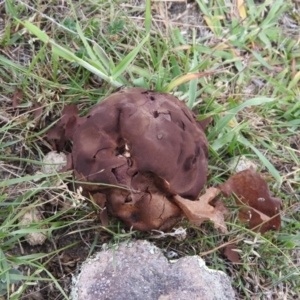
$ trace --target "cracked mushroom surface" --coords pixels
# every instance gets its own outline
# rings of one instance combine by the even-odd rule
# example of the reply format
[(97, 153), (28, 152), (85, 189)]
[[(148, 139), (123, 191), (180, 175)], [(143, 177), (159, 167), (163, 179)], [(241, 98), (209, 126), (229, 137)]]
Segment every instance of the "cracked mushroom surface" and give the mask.
[(140, 88), (132, 88), (114, 93), (92, 108), (85, 117), (78, 117), (76, 108), (69, 106), (64, 109), (62, 119), (48, 134), (48, 138), (54, 140), (58, 150), (66, 139), (73, 140), (73, 147), (71, 155), (71, 163), (77, 180), (92, 183), (101, 183), (120, 186), (121, 188), (89, 184), (83, 184), (83, 189), (86, 193), (91, 195), (100, 206), (106, 206), (110, 214), (121, 219), (128, 226), (138, 230), (167, 229), (174, 225), (182, 215), (182, 212), (172, 199), (177, 194), (187, 199), (193, 200), (197, 198), (206, 181), (208, 166), (208, 145), (204, 131), (206, 121), (198, 122), (196, 116), (185, 104), (170, 94), (151, 91)]

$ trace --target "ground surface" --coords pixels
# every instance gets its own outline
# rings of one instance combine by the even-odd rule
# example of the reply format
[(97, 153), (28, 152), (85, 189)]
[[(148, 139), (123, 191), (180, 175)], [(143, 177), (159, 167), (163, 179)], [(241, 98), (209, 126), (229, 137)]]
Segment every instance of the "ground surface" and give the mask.
[[(300, 15), (298, 1), (245, 1), (245, 6), (241, 5), (242, 1), (154, 1), (145, 15), (145, 2), (133, 1), (94, 2), (84, 1), (10, 1), (0, 2), (0, 201), (0, 294), (5, 299), (67, 299), (71, 275), (85, 258), (101, 248), (104, 243), (113, 243), (130, 238), (145, 238), (152, 240), (170, 256), (200, 255), (211, 268), (225, 271), (231, 278), (238, 299), (299, 299), (300, 246), (299, 242), (300, 180), (300, 113), (299, 96), (300, 62), (299, 33)], [(44, 135), (48, 127), (59, 118), (64, 104), (77, 103), (83, 116), (91, 106), (110, 94), (120, 85), (143, 87), (171, 92), (185, 101), (201, 116), (213, 116), (213, 121), (206, 132), (210, 144), (209, 185), (217, 184), (227, 179), (230, 173), (228, 165), (232, 158), (245, 155), (257, 164), (274, 195), (283, 199), (283, 224), (279, 232), (260, 235), (252, 232), (239, 222), (236, 209), (231, 201), (226, 205), (233, 210), (226, 221), (231, 233), (224, 235), (214, 230), (210, 223), (197, 228), (184, 221), (179, 225), (187, 229), (187, 238), (182, 242), (171, 236), (153, 237), (156, 233), (143, 233), (126, 231), (117, 220), (112, 220), (108, 228), (101, 227), (99, 220), (99, 209), (75, 189), (70, 174), (43, 177), (40, 173), (42, 158), (53, 148)], [(236, 241), (241, 255), (241, 264), (233, 264), (223, 256), (224, 245), (230, 241)], [(17, 225), (23, 214), (36, 207), (42, 214), (42, 219), (21, 230)], [(43, 232), (48, 238), (43, 245), (30, 246), (24, 239), (29, 232)], [(193, 81), (184, 74), (207, 71), (212, 73)], [(38, 28), (44, 31), (50, 39), (45, 45)], [(228, 110), (233, 118), (224, 123)], [(29, 21), (36, 29), (17, 20)], [(239, 107), (248, 100), (252, 102), (244, 108)], [(96, 43), (102, 47), (89, 48)], [(75, 59), (66, 49), (76, 54)]]

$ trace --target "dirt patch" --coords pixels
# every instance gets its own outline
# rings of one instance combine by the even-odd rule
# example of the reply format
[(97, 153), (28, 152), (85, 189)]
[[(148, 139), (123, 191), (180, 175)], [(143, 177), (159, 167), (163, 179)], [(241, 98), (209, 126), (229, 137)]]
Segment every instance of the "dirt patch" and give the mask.
[[(35, 276), (41, 278), (41, 280), (37, 280), (35, 285), (28, 287), (23, 295), (20, 299), (36, 300), (37, 299), (66, 299), (57, 288), (54, 282), (44, 281), (43, 278), (49, 278), (47, 272), (50, 272), (68, 296), (72, 276), (80, 264), (85, 261), (88, 256), (92, 244), (95, 240), (97, 234), (97, 230), (91, 230), (79, 233), (71, 233), (80, 230), (77, 226), (70, 226), (67, 231), (63, 230), (55, 231), (55, 235), (51, 239), (46, 241), (43, 245), (37, 246), (31, 246), (26, 242), (14, 247), (7, 255), (20, 256), (32, 255), (36, 253), (46, 253), (45, 258), (40, 259), (35, 261), (36, 264), (41, 265), (48, 271), (42, 271)], [(19, 266), (18, 270), (27, 275), (28, 276), (34, 274), (37, 268), (29, 264)], [(98, 241), (97, 245), (101, 245), (103, 243), (110, 240), (111, 236), (101, 233), (101, 236)], [(15, 288), (16, 289), (21, 285), (16, 285)], [(98, 246), (94, 249), (99, 249)]]

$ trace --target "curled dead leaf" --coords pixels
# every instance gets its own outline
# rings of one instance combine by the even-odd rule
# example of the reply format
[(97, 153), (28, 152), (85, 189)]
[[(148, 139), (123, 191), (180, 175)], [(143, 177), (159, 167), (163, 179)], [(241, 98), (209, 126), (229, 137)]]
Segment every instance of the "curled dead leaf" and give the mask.
[(239, 218), (243, 222), (249, 222), (249, 227), (264, 234), (267, 230), (279, 230), (281, 222), (281, 218), (279, 213), (282, 202), (282, 199), (271, 197), (267, 182), (252, 168), (240, 172), (232, 176), (223, 184), (219, 186), (220, 189), (223, 193), (227, 197), (233, 194), (237, 204), (240, 208)]
[(18, 88), (17, 88), (14, 93), (12, 99), (12, 104), (13, 108), (17, 108), (20, 104), (21, 101), (24, 96), (24, 94), (22, 90)]
[(34, 109), (33, 114), (35, 122), (35, 126), (36, 128), (39, 124), (42, 116), (43, 111), (43, 107), (40, 103), (36, 102), (34, 102)]
[(189, 221), (195, 225), (200, 226), (204, 221), (209, 220), (213, 221), (214, 227), (224, 233), (227, 233), (227, 229), (226, 225), (224, 221), (224, 215), (226, 212), (225, 206), (220, 201), (214, 206), (210, 204), (216, 197), (221, 191), (217, 188), (211, 187), (207, 189), (205, 194), (200, 197), (199, 200), (193, 201), (187, 200), (177, 195), (174, 198), (176, 204), (181, 208), (185, 215), (189, 220)]
[(239, 253), (236, 251), (234, 250), (237, 250), (237, 246), (234, 242), (233, 244), (229, 244), (225, 247), (224, 254), (227, 258), (229, 260), (234, 263), (240, 263), (241, 261)]

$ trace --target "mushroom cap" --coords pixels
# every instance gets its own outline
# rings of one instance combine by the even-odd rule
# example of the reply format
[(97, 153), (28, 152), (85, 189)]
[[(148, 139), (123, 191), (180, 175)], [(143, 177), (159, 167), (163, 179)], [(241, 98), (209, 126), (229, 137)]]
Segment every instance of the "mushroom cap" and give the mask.
[(140, 88), (132, 88), (114, 93), (93, 107), (86, 117), (78, 118), (75, 126), (73, 117), (71, 125), (65, 124), (67, 135), (73, 140), (72, 160), (77, 180), (114, 185), (124, 187), (121, 189), (87, 184), (83, 186), (84, 190), (90, 193), (105, 193), (108, 209), (111, 214), (122, 219), (127, 225), (139, 230), (164, 229), (173, 225), (182, 214), (180, 209), (172, 202), (172, 196), (176, 194), (191, 200), (196, 199), (206, 181), (208, 166), (208, 145), (204, 131), (204, 124), (197, 121), (196, 116), (185, 104), (170, 94), (151, 91)]
[[(201, 189), (206, 182), (208, 151), (207, 141), (203, 130), (194, 113), (187, 108), (185, 104), (170, 94), (149, 91), (139, 88), (126, 89), (113, 94), (92, 108), (85, 121), (76, 131), (73, 137), (73, 158), (74, 168), (85, 177), (88, 181), (101, 183), (130, 185), (131, 178), (137, 173), (152, 173), (166, 180), (173, 191), (183, 197), (190, 199), (196, 199)], [(123, 172), (119, 171), (122, 167)]]

